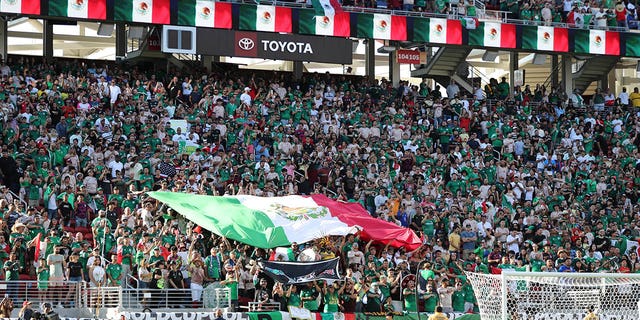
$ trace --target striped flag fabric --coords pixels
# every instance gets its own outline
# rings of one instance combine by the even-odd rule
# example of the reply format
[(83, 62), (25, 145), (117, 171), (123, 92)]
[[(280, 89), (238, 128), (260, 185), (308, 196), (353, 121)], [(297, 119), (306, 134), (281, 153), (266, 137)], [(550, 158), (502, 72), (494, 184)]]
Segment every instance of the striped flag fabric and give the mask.
[(232, 29), (232, 4), (228, 2), (221, 2), (210, 0), (183, 0), (179, 2), (178, 13), (178, 24), (183, 25), (201, 27), (206, 27), (226, 29)]
[(469, 30), (469, 38), (468, 45), (503, 48), (516, 48), (516, 30), (515, 25), (509, 24), (505, 24), (498, 22), (481, 22), (475, 30)]
[(318, 16), (314, 10), (299, 10), (299, 32), (305, 34), (330, 36), (345, 37), (349, 37), (351, 32), (350, 21), (350, 14), (347, 12), (336, 13), (333, 15)]
[(256, 31), (277, 32), (281, 32), (292, 33), (292, 12), (291, 8), (266, 5), (241, 5), (240, 10), (240, 14), (239, 29)]
[(49, 5), (49, 15), (53, 16), (68, 17), (83, 19), (88, 19), (105, 20), (107, 16), (107, 7), (106, 0), (50, 0)]
[(371, 240), (394, 247), (403, 247), (410, 252), (423, 245), (421, 240), (412, 230), (370, 216), (361, 204), (340, 202), (319, 194), (308, 196), (260, 197), (247, 195), (225, 196), (212, 196), (173, 192), (147, 192), (149, 196), (167, 205), (183, 216), (205, 229), (222, 236), (261, 248), (289, 247), (293, 242), (303, 243), (333, 235), (342, 236), (357, 232), (363, 241)]
[(414, 18), (413, 39), (414, 41), (434, 43), (445, 44), (462, 44), (462, 25), (460, 20), (453, 20), (441, 18)]
[(479, 21), (477, 18), (473, 17), (465, 17), (461, 19), (460, 19), (462, 26), (467, 29), (471, 30), (476, 29), (479, 23)]
[(356, 320), (356, 317), (357, 318), (355, 313), (327, 313), (313, 312), (311, 320), (339, 320), (337, 319), (344, 320)]
[(309, 18), (307, 10), (300, 10), (300, 20), (299, 18), (300, 29), (304, 30), (307, 34), (348, 37), (350, 36), (350, 14), (345, 12), (337, 0), (312, 0), (312, 4), (314, 9), (314, 15), (310, 20)]
[(564, 28), (558, 28), (547, 26), (523, 26), (522, 39), (522, 48), (525, 49), (547, 51), (564, 52), (568, 52), (568, 29)]
[(574, 37), (574, 52), (577, 53), (598, 54), (603, 55), (620, 55), (620, 37), (618, 32), (613, 32), (601, 30), (575, 30)]
[(343, 12), (343, 10), (340, 4), (337, 0), (312, 0), (312, 5), (315, 11), (317, 16), (325, 16)]
[(119, 0), (114, 8), (114, 14), (115, 20), (144, 23), (165, 24), (170, 24), (171, 9), (170, 8), (170, 0)]
[(634, 33), (626, 33), (625, 36), (626, 37), (625, 42), (625, 56), (630, 57), (640, 57), (640, 34)]
[(358, 15), (357, 30), (357, 36), (360, 37), (385, 40), (394, 40), (403, 41), (407, 40), (407, 30), (406, 17), (387, 14), (374, 14), (362, 13)]
[(0, 12), (9, 13), (23, 14), (28, 15), (41, 15), (41, 7), (40, 0), (0, 0)]

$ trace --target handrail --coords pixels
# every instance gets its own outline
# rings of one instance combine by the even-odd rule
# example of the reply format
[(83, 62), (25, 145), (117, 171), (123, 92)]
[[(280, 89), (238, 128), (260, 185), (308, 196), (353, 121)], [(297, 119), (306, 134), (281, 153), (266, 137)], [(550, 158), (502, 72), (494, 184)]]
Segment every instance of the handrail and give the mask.
[(247, 308), (251, 311), (276, 311), (280, 310), (280, 303), (278, 302), (269, 302), (265, 303), (257, 302), (249, 302)]
[(77, 307), (82, 304), (82, 289), (84, 286), (84, 282), (67, 281), (61, 282), (48, 282), (23, 280), (17, 281), (8, 281), (4, 280), (0, 282), (0, 290), (14, 301), (14, 306), (27, 300), (37, 304), (49, 302), (56, 306), (60, 305), (68, 307), (72, 306)]
[(474, 5), (476, 8), (478, 18), (485, 18), (486, 6), (483, 1), (476, 1), (474, 0)]
[(23, 205), (25, 209), (24, 209), (26, 213), (28, 207), (28, 203), (19, 196), (9, 189), (7, 187), (7, 189), (9, 192), (14, 198), (14, 199), (18, 199)]
[(470, 64), (469, 65), (470, 73), (469, 77), (471, 77), (472, 78), (477, 76), (478, 77), (481, 79), (481, 82), (488, 83), (490, 82), (490, 78), (483, 73), (477, 68)]
[(560, 68), (561, 64), (559, 62), (551, 71), (549, 75), (545, 80), (542, 85), (546, 88), (550, 88), (550, 85), (549, 87), (552, 78), (554, 74), (557, 74)]
[(572, 74), (578, 73), (583, 67), (586, 63), (586, 60), (578, 60), (574, 63), (572, 63)]
[[(131, 274), (127, 274), (126, 284), (126, 288), (130, 288), (132, 289), (136, 288), (140, 288), (140, 280), (136, 277)], [(132, 286), (130, 280), (131, 278), (135, 284), (135, 286)]]
[(513, 19), (506, 19), (504, 22), (506, 23), (519, 25), (542, 26), (546, 26), (563, 28), (578, 29), (583, 29), (606, 30), (611, 31), (624, 32), (633, 31), (627, 27), (609, 26), (605, 28), (595, 26), (591, 25), (581, 26), (573, 25), (563, 22), (550, 22), (529, 20)]

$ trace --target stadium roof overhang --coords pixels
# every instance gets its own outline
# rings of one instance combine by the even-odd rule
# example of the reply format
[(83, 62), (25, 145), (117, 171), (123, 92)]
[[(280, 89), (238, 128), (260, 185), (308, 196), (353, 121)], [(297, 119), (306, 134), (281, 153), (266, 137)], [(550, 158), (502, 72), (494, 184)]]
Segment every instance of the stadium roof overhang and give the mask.
[[(110, 36), (101, 36), (97, 34), (99, 23), (93, 22), (83, 22), (79, 21), (74, 24), (57, 24), (53, 26), (54, 36), (54, 56), (62, 56), (70, 58), (99, 59), (113, 60), (115, 57), (115, 32)], [(8, 52), (15, 55), (42, 56), (43, 39), (43, 20), (21, 17), (7, 21), (8, 33)]]

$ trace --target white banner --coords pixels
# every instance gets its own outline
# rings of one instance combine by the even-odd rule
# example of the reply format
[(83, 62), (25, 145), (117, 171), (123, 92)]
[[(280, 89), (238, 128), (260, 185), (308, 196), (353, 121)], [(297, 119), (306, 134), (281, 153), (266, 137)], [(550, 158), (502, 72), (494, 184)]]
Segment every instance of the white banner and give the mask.
[(312, 314), (309, 309), (290, 306), (287, 308), (289, 309), (290, 317), (293, 319), (297, 319), (312, 320)]

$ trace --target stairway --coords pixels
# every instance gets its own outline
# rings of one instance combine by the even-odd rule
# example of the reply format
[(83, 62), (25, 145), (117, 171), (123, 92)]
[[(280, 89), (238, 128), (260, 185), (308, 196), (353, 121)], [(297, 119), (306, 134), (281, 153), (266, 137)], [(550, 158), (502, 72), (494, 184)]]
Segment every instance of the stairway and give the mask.
[[(455, 75), (461, 64), (466, 63), (466, 59), (471, 51), (471, 48), (460, 46), (444, 46), (439, 48), (437, 52), (430, 58), (428, 58), (427, 64), (421, 66), (421, 68), (411, 71), (411, 77), (420, 78), (429, 78), (433, 79), (442, 86), (446, 87), (449, 83), (451, 78)], [(467, 74), (463, 75), (461, 73), (460, 78), (456, 76), (456, 80), (461, 88), (463, 88), (468, 91), (472, 91), (472, 85), (465, 80), (468, 76)]]
[(582, 66), (573, 74), (574, 88), (584, 92), (593, 82), (601, 79), (612, 70), (619, 61), (620, 57), (614, 56), (595, 56), (587, 59), (582, 62)]

